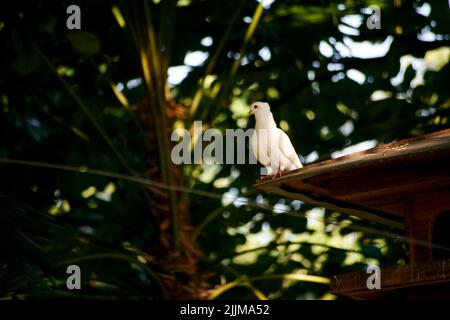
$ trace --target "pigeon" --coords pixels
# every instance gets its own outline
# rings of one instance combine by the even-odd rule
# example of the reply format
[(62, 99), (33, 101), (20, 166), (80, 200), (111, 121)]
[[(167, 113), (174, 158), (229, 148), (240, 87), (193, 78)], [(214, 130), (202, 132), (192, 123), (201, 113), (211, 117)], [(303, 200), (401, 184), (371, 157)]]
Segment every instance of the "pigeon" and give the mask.
[(251, 105), (249, 114), (255, 116), (256, 121), (255, 130), (250, 139), (250, 147), (257, 160), (271, 173), (261, 177), (264, 178), (281, 176), (282, 172), (298, 169), (303, 167), (295, 150), (287, 134), (282, 129), (278, 128), (274, 119), (268, 103), (264, 102), (256, 102)]

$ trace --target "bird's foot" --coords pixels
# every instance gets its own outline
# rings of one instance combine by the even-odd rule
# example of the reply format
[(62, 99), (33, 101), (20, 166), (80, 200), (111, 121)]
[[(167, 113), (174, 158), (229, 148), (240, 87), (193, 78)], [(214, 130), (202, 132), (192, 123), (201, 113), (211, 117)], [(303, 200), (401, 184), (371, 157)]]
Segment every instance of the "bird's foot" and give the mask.
[(279, 169), (278, 172), (273, 175), (272, 174), (272, 179), (274, 179), (278, 177), (281, 177), (282, 173), (281, 169), (280, 171)]
[(260, 176), (260, 180), (264, 180), (273, 179), (280, 177), (281, 177), (281, 176), (283, 172), (280, 169), (277, 173), (273, 174), (266, 175)]

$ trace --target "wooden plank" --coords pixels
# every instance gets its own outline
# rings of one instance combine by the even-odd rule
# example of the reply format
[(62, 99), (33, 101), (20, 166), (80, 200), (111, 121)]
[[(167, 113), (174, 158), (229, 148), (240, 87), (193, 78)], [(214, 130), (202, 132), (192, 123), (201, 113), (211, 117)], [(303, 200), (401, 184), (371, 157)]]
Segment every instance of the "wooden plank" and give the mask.
[(362, 296), (372, 292), (378, 294), (394, 290), (405, 288), (414, 288), (427, 285), (441, 284), (444, 283), (448, 284), (448, 290), (450, 290), (450, 260), (438, 260), (418, 263), (381, 269), (381, 288), (370, 290), (367, 287), (367, 279), (371, 274), (364, 272), (358, 272), (339, 275), (331, 277), (331, 292), (334, 294), (353, 297)]
[(404, 217), (405, 212), (403, 203), (397, 199), (389, 199), (391, 200), (386, 199), (386, 203), (381, 204), (379, 203), (379, 199), (372, 199), (364, 202), (364, 205), (368, 207), (369, 208), (374, 208), (391, 214), (400, 217)]
[[(400, 187), (430, 181), (435, 181), (444, 180), (450, 178), (450, 168), (448, 165), (450, 162), (450, 152), (447, 157), (429, 160), (418, 163), (404, 162), (398, 163), (394, 166), (388, 166), (375, 170), (358, 174), (354, 171), (343, 177), (324, 180), (320, 186), (324, 187), (324, 181), (326, 184), (326, 188), (333, 194), (338, 196), (344, 194), (346, 195), (385, 189), (389, 187)], [(315, 183), (308, 179), (305, 182), (309, 184)]]
[(307, 193), (302, 193), (297, 191), (293, 192), (284, 186), (280, 187), (276, 186), (265, 186), (261, 190), (277, 194), (283, 197), (295, 199), (314, 205), (337, 211), (346, 213), (360, 218), (372, 221), (400, 229), (404, 229), (404, 223), (400, 219), (396, 219), (397, 217), (393, 216), (392, 219), (388, 218), (389, 214), (380, 212), (374, 213), (369, 210), (361, 209), (346, 203), (342, 202), (338, 204), (334, 203), (333, 199), (322, 199), (324, 200), (316, 199), (314, 196)]
[[(430, 134), (389, 144), (343, 157), (309, 165), (275, 179), (269, 180), (257, 181), (255, 187), (273, 192), (277, 194), (353, 215), (373, 221), (399, 226), (396, 221), (403, 213), (402, 201), (405, 197), (409, 197), (419, 194), (445, 190), (450, 187), (450, 169), (447, 164), (450, 160), (450, 129)], [(375, 216), (380, 214), (379, 219)]]
[(406, 183), (393, 186), (386, 185), (386, 187), (374, 190), (367, 190), (362, 189), (361, 191), (352, 193), (344, 193), (332, 194), (332, 196), (346, 201), (358, 203), (366, 203), (370, 200), (371, 205), (378, 207), (378, 204), (382, 206), (386, 202), (392, 202), (395, 198), (399, 203), (404, 199), (402, 198), (418, 195), (422, 195), (429, 192), (442, 192), (450, 189), (450, 177), (445, 178), (438, 178), (434, 180), (428, 180), (411, 183), (405, 182)]
[(308, 165), (302, 168), (298, 169), (278, 178), (271, 180), (258, 180), (255, 186), (260, 188), (264, 185), (276, 184), (294, 179), (306, 179), (314, 176), (339, 173), (345, 175), (344, 171), (371, 165), (377, 165), (383, 168), (387, 162), (394, 162), (403, 159), (416, 159), (420, 161), (427, 158), (439, 158), (450, 153), (450, 128), (431, 134), (391, 143), (364, 151), (355, 153), (342, 157)]
[[(409, 198), (405, 200), (403, 204), (404, 208), (405, 223), (406, 231), (406, 236), (409, 238), (414, 238), (413, 228), (414, 224), (413, 218), (414, 214), (414, 208), (415, 204), (414, 202), (414, 198)], [(417, 245), (409, 240), (408, 245), (408, 261), (410, 264), (415, 263), (417, 262), (416, 255), (416, 249)]]

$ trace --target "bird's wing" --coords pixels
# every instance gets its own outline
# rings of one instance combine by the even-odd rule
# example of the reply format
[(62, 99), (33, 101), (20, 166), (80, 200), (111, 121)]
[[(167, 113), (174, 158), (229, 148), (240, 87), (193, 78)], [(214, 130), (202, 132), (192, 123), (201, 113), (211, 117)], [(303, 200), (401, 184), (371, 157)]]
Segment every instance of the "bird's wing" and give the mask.
[(300, 168), (303, 166), (302, 165), (296, 152), (289, 138), (286, 133), (282, 130), (278, 128), (277, 128), (278, 133), (280, 137), (279, 143), (279, 147), (281, 152), (291, 163), (294, 168)]
[(255, 157), (262, 165), (266, 167), (270, 165), (270, 159), (268, 155), (267, 141), (261, 141), (258, 136), (257, 131), (256, 129), (253, 134), (250, 138), (250, 147)]

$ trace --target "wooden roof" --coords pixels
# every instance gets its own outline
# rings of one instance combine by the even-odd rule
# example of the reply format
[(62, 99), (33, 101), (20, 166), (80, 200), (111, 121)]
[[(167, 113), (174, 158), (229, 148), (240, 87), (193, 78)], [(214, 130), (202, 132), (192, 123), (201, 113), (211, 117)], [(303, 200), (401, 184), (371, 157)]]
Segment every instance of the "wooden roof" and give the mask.
[(288, 173), (278, 178), (258, 181), (255, 186), (260, 189), (287, 197), (296, 199), (309, 203), (399, 228), (404, 228), (404, 207), (407, 200), (417, 195), (450, 191), (450, 129), (391, 143), (338, 158), (311, 164), (297, 170)]
[(450, 299), (450, 293), (449, 287), (450, 279), (450, 260), (439, 260), (435, 261), (429, 261), (407, 265), (390, 267), (381, 270), (380, 279), (380, 289), (369, 290), (367, 287), (367, 280), (371, 273), (361, 272), (355, 272), (331, 277), (331, 290), (334, 294), (346, 296), (355, 299), (389, 299), (404, 298), (415, 299), (419, 298), (432, 299)]

